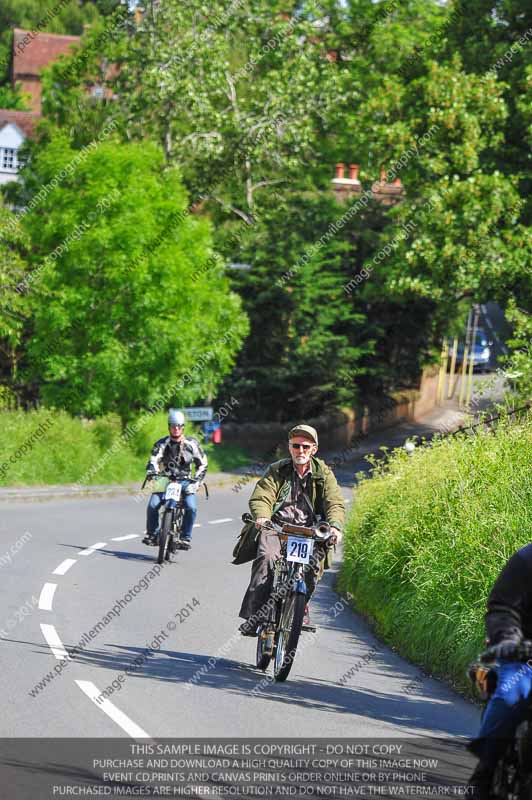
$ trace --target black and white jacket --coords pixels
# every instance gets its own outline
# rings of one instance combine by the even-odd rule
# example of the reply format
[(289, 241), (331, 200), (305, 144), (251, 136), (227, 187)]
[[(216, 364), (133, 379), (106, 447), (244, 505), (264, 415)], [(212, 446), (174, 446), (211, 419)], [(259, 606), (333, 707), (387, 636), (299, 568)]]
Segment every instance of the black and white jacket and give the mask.
[(207, 471), (208, 459), (196, 438), (189, 438), (185, 437), (179, 442), (172, 441), (170, 435), (160, 439), (155, 443), (146, 470), (158, 473), (164, 470), (171, 469), (179, 472), (183, 478), (190, 478), (192, 465), (194, 462), (196, 469), (193, 480), (202, 481)]

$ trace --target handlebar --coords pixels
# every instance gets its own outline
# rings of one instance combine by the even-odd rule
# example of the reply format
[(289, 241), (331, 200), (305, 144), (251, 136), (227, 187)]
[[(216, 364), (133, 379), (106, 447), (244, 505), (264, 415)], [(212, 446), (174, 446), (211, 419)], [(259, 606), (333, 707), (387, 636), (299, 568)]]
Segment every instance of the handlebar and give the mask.
[(532, 642), (528, 640), (524, 640), (519, 644), (503, 658), (494, 655), (493, 648), (489, 648), (479, 656), (482, 663), (492, 663), (495, 661), (507, 661), (526, 662), (532, 659)]
[[(285, 536), (290, 534), (304, 536), (324, 542), (336, 534), (331, 533), (331, 527), (328, 523), (323, 522), (311, 527), (298, 525), (290, 523), (285, 523), (281, 525), (276, 524), (272, 520), (268, 520), (268, 522), (259, 527), (271, 532), (276, 535), (281, 536)], [(246, 523), (254, 522), (252, 515), (245, 512), (242, 516), (242, 521)]]
[[(159, 473), (153, 474), (147, 474), (143, 482), (141, 489), (143, 489), (148, 481), (156, 480), (160, 478), (168, 478), (171, 480), (186, 480), (193, 481), (196, 479), (189, 476), (184, 476), (177, 472), (164, 471)], [(206, 487), (206, 484), (203, 485)]]

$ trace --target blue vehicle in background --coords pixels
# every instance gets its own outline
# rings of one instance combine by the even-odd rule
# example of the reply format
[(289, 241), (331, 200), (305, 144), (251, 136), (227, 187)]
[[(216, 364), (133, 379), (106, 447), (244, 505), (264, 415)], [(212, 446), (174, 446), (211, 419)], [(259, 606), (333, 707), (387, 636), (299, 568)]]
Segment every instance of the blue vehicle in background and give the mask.
[[(492, 351), (493, 341), (489, 339), (485, 330), (481, 328), (477, 328), (473, 348), (473, 368), (482, 371), (489, 371), (492, 367)], [(458, 344), (456, 364), (462, 364), (464, 357), (464, 342)], [(452, 347), (449, 347), (449, 357), (452, 357)], [(469, 364), (470, 354), (468, 354), (468, 366)]]

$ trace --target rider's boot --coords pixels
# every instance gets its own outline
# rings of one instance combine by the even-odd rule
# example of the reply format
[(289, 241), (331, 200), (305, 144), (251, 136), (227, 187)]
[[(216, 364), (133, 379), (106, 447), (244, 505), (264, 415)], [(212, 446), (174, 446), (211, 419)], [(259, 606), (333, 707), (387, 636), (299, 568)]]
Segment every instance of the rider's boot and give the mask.
[(258, 623), (252, 623), (248, 620), (245, 620), (239, 627), (240, 633), (244, 636), (257, 637), (258, 633), (257, 634)]

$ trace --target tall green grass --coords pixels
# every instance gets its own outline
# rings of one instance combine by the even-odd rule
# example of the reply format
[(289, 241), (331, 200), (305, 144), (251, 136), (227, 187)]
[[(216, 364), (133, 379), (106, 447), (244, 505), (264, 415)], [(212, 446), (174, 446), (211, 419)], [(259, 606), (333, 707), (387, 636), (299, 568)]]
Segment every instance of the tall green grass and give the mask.
[[(118, 484), (143, 480), (146, 464), (154, 442), (167, 433), (166, 413), (161, 413), (139, 418), (139, 427), (135, 435), (124, 440), (119, 416), (111, 415), (92, 421), (73, 418), (65, 412), (42, 408), (36, 411), (0, 411), (0, 486), (21, 486), (82, 483), (95, 484)], [(225, 471), (250, 462), (248, 456), (237, 446), (208, 444), (205, 448), (209, 459), (209, 472)], [(202, 443), (202, 436), (191, 425), (186, 428), (187, 435), (196, 435)], [(40, 429), (43, 435), (36, 435)]]
[(483, 649), (486, 598), (502, 566), (515, 550), (532, 540), (532, 419), (531, 415), (520, 421), (502, 420), (495, 431), (439, 439), (408, 456), (403, 450), (395, 450), (385, 468), (376, 469), (373, 477), (361, 481), (356, 491), (354, 506), (347, 525), (344, 561), (340, 578), (343, 589), (351, 591), (359, 609), (373, 619), (381, 636), (413, 661), (464, 688), (466, 666)]

